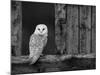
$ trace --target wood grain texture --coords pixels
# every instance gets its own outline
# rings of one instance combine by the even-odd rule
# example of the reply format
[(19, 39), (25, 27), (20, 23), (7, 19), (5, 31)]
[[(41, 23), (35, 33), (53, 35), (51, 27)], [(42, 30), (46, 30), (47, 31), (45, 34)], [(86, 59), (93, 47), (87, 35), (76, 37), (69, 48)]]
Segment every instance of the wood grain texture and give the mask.
[(55, 35), (55, 40), (58, 52), (61, 54), (63, 54), (65, 50), (65, 27), (66, 25), (65, 26), (66, 20), (65, 22), (66, 15), (65, 17), (66, 13), (65, 15), (66, 12), (64, 8), (66, 6), (63, 4), (55, 4), (55, 33), (56, 37)]
[[(67, 11), (66, 9), (67, 15), (66, 13), (67, 17), (67, 23), (66, 21), (67, 28), (66, 33), (67, 31), (67, 36), (66, 41), (67, 39), (66, 44), (67, 42), (66, 46), (67, 44), (66, 48), (68, 52), (68, 54), (78, 54), (78, 6), (71, 5), (67, 5)], [(73, 14), (73, 12), (74, 12), (74, 13)]]
[[(72, 5), (67, 5), (66, 16), (67, 14), (67, 19), (66, 26), (67, 24), (66, 29), (67, 29), (66, 34), (67, 35), (66, 42), (66, 49), (68, 53), (68, 54), (72, 54), (72, 42), (71, 42), (73, 37), (71, 36), (73, 35), (72, 32), (73, 34), (72, 29), (72, 17), (71, 19), (72, 15)], [(69, 16), (69, 14), (70, 14), (70, 15)]]
[(91, 20), (92, 18), (91, 22), (92, 21), (91, 23), (92, 27), (91, 34), (92, 32), (91, 37), (92, 37), (91, 44), (91, 51), (92, 53), (96, 53), (96, 7), (94, 6), (95, 7), (91, 7), (91, 11), (92, 15)]
[[(93, 54), (89, 54), (83, 55), (77, 54), (79, 55), (46, 55), (42, 57), (40, 57), (38, 61), (41, 62), (46, 62), (50, 63), (53, 62), (51, 63), (56, 62), (60, 62), (65, 60), (70, 59), (74, 57), (75, 58), (95, 58), (97, 57)], [(11, 59), (12, 61), (10, 62), (15, 64), (24, 63), (29, 63), (31, 61), (28, 60), (28, 56), (16, 56), (18, 57), (12, 56)]]
[[(55, 14), (56, 16), (55, 21), (55, 25), (56, 31), (55, 31), (58, 36), (55, 37), (60, 39), (57, 40), (59, 41), (55, 43), (58, 44), (60, 44), (56, 46), (60, 49), (58, 50), (63, 52), (60, 53), (69, 54), (84, 54), (95, 53), (96, 50), (95, 49), (96, 32), (95, 21), (95, 6), (86, 6), (70, 5), (63, 5), (59, 4), (61, 5), (57, 4), (59, 5), (55, 6), (55, 11), (56, 9)], [(60, 13), (64, 11), (64, 12), (66, 14)], [(63, 14), (62, 16), (60, 15)], [(65, 40), (65, 45), (64, 43)]]
[(12, 2), (11, 15), (11, 43), (12, 49), (14, 52), (15, 57), (16, 56), (20, 56), (21, 54), (21, 50), (22, 36), (22, 11), (21, 2), (13, 1)]
[(72, 8), (72, 12), (75, 12), (71, 14), (73, 15), (71, 16), (72, 20), (71, 19), (72, 23), (71, 21), (72, 25), (72, 54), (78, 54), (78, 6), (74, 6), (73, 4)]
[(91, 7), (87, 6), (80, 6), (80, 28), (79, 26), (80, 30), (80, 52), (81, 54), (85, 54), (90, 53), (90, 48), (91, 44), (90, 40), (91, 42)]

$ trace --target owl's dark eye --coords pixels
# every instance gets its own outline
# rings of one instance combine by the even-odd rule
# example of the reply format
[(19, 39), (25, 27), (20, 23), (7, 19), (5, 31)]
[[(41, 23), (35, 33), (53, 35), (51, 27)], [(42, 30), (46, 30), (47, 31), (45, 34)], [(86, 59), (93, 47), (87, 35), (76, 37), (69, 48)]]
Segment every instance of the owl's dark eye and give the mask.
[(38, 30), (40, 30), (39, 28)]
[(42, 29), (45, 30), (45, 28)]

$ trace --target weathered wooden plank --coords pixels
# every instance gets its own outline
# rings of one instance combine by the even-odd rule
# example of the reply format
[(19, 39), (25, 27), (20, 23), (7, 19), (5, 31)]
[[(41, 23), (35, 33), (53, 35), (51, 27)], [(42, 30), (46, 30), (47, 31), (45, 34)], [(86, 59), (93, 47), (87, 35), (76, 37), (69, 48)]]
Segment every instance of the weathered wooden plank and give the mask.
[(72, 20), (71, 19), (72, 23), (72, 49), (73, 53), (72, 51), (73, 54), (78, 54), (78, 6), (74, 5), (72, 7), (72, 18), (71, 16)]
[(22, 10), (21, 6), (21, 2), (12, 1), (11, 15), (11, 46), (13, 47), (12, 51), (13, 50), (15, 55), (18, 56), (22, 55), (21, 54), (21, 45), (22, 39), (21, 41), (22, 37), (22, 11), (20, 10)]
[[(91, 51), (91, 40), (92, 40), (94, 39), (90, 37), (92, 36), (93, 37), (94, 35), (95, 34), (91, 35), (91, 20), (92, 22), (91, 17), (91, 6), (79, 6), (79, 8), (78, 10), (78, 6), (74, 5), (66, 5), (66, 12), (62, 12), (61, 14), (61, 11), (63, 11), (62, 8), (63, 7), (59, 7), (60, 6), (62, 5), (59, 5), (58, 7), (56, 13), (55, 12), (56, 16), (55, 27), (57, 31), (56, 30), (56, 34), (58, 34), (57, 38), (59, 38), (58, 40), (60, 41), (58, 42), (59, 43), (55, 42), (60, 45), (56, 46), (62, 51), (61, 53), (63, 53), (63, 51), (61, 49), (63, 48), (64, 51), (64, 45), (66, 45), (66, 50), (64, 52), (68, 54), (79, 54), (77, 53), (85, 54), (89, 54)], [(65, 43), (61, 43), (65, 41), (63, 40), (62, 42), (62, 39), (63, 39), (66, 38), (66, 43), (64, 44)], [(64, 20), (65, 20), (67, 21), (65, 22)], [(78, 27), (79, 24), (79, 29)], [(79, 49), (78, 47), (79, 44)], [(77, 50), (80, 49), (79, 51)], [(66, 13), (66, 15), (64, 14)], [(66, 16), (66, 18), (64, 17)], [(61, 21), (63, 22), (60, 22)], [(67, 18), (67, 20), (66, 19)]]
[(91, 41), (91, 7), (89, 6), (80, 6), (80, 52), (81, 54), (85, 54), (90, 53), (90, 49), (91, 43), (90, 45)]
[(73, 14), (72, 9), (72, 5), (67, 5), (66, 16), (67, 14), (67, 19), (66, 26), (67, 24), (66, 29), (67, 29), (66, 34), (67, 35), (66, 42), (66, 49), (68, 54), (72, 54), (72, 37), (73, 33), (72, 28), (72, 12)]
[(67, 11), (66, 9), (67, 15), (67, 19), (66, 26), (67, 24), (66, 29), (67, 27), (66, 32), (67, 33), (66, 36), (67, 36), (66, 41), (66, 45), (67, 53), (70, 54), (78, 54), (78, 6), (72, 5), (67, 5)]
[[(63, 61), (67, 59), (71, 59), (72, 57), (79, 58), (96, 58), (95, 54), (89, 54), (83, 55), (77, 54), (79, 55), (46, 55), (42, 57), (40, 57), (38, 61), (43, 62), (49, 62), (49, 63), (53, 62), (51, 63), (55, 62), (59, 62)], [(11, 63), (16, 63), (14, 64), (23, 63), (29, 63), (30, 62), (28, 56), (16, 56), (18, 57), (12, 56), (11, 59), (12, 60)]]
[(91, 47), (91, 51), (92, 53), (96, 53), (96, 7), (94, 5), (91, 10), (92, 12), (92, 23), (91, 21), (92, 25), (92, 32), (91, 30), (92, 34), (91, 35), (92, 39), (91, 42), (92, 40), (91, 45), (92, 43)]
[(64, 37), (65, 39), (64, 34), (65, 36), (65, 30), (64, 32), (65, 29), (65, 25), (66, 27), (65, 22), (66, 24), (65, 17), (66, 17), (65, 14), (64, 6), (66, 5), (62, 4), (55, 4), (55, 40), (58, 52), (61, 54), (63, 54), (65, 49), (65, 42)]
[(80, 10), (80, 28), (79, 26), (80, 32), (80, 53), (85, 53), (86, 47), (86, 39), (85, 41), (86, 37), (86, 27), (84, 23), (86, 22), (84, 22), (82, 23), (83, 20), (82, 19), (83, 15), (84, 17), (82, 9), (86, 7), (82, 7), (81, 5)]
[[(49, 63), (53, 62), (51, 63), (55, 62), (59, 62), (63, 61), (67, 59), (71, 59), (72, 57), (79, 58), (96, 58), (95, 54), (89, 54), (83, 55), (77, 54), (79, 55), (46, 55), (42, 57), (40, 57), (38, 61), (43, 62), (49, 62)], [(11, 63), (17, 63), (15, 64), (22, 63), (29, 63), (28, 56), (24, 56), (16, 57), (12, 56), (12, 58), (10, 59), (12, 59)]]
[(91, 51), (91, 6), (87, 6), (87, 10), (86, 11), (88, 12), (87, 17), (87, 25), (86, 34), (87, 32), (86, 37), (86, 47), (87, 53), (88, 55)]
[(19, 22), (20, 20), (19, 25), (18, 38), (19, 42), (18, 40), (18, 50), (17, 48), (18, 52), (17, 55), (21, 55), (22, 53), (21, 49), (22, 51), (22, 3), (20, 1), (19, 5), (19, 9), (18, 7), (19, 11), (20, 12), (18, 12), (20, 17), (19, 20)]

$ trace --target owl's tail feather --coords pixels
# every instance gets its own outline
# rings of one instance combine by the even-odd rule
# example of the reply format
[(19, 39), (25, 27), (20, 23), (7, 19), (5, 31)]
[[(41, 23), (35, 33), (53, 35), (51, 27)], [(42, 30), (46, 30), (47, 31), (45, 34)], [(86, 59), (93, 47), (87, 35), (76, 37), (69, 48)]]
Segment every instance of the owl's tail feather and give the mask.
[(25, 63), (29, 63), (30, 61), (29, 57), (26, 59), (22, 59), (22, 62)]
[(25, 63), (29, 63), (30, 65), (35, 63), (37, 59), (35, 57), (35, 60), (32, 56), (31, 58), (29, 57), (26, 59), (22, 59), (21, 62)]
[(22, 63), (29, 63), (30, 65), (33, 64), (39, 59), (40, 55), (35, 55), (30, 57), (29, 55), (28, 57), (21, 60)]
[(30, 65), (33, 64), (38, 60), (39, 56), (34, 56), (30, 58), (29, 57)]

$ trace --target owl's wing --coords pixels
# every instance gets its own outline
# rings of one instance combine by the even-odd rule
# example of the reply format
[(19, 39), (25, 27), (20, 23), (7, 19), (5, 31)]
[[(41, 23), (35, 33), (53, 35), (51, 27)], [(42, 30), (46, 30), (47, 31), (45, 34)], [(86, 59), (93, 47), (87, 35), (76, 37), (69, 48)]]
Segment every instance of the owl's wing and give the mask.
[(38, 48), (39, 44), (39, 39), (37, 35), (33, 34), (32, 34), (30, 38), (29, 44), (29, 48), (30, 47)]
[(43, 38), (37, 35), (33, 34), (30, 38), (29, 47), (29, 53), (30, 51), (29, 59), (31, 59), (31, 63), (33, 63), (37, 61), (41, 54), (43, 50), (43, 47), (46, 45), (47, 41), (47, 37), (43, 37)]
[(46, 46), (47, 42), (48, 38), (47, 40), (47, 37), (45, 37), (44, 42), (44, 48)]
[(29, 57), (31, 58), (31, 57), (40, 55), (43, 49), (43, 43), (41, 38), (37, 35), (33, 34), (30, 38), (29, 47), (29, 53), (30, 53)]
[(32, 34), (30, 38), (29, 45), (29, 56), (30, 58), (34, 56), (32, 55), (36, 55), (36, 51), (38, 50), (37, 43), (36, 35)]
[(31, 45), (31, 43), (35, 43), (36, 41), (36, 36), (37, 35), (33, 34), (30, 36), (29, 45)]

